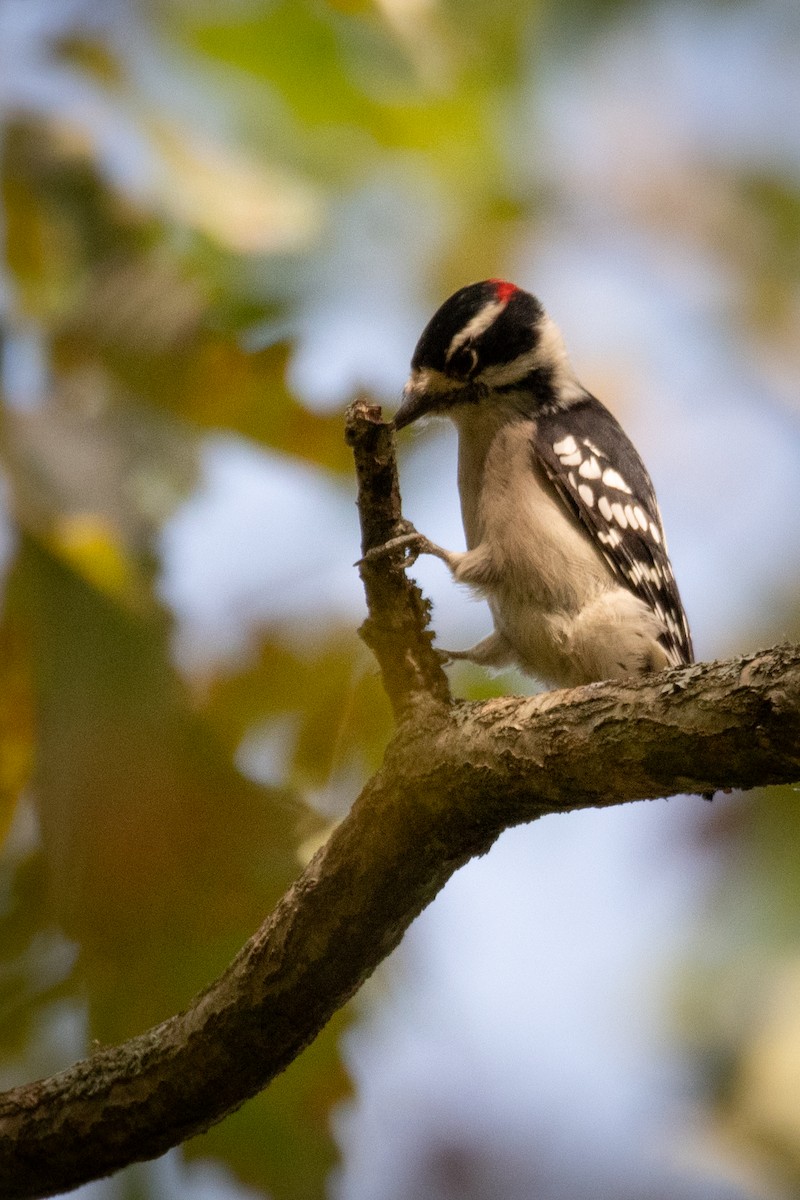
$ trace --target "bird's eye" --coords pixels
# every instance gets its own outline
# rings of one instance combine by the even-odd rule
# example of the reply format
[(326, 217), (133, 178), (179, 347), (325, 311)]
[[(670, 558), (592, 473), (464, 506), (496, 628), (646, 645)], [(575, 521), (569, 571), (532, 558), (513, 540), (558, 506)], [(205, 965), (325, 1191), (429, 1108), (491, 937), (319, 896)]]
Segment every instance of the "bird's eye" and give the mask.
[(448, 360), (447, 367), (447, 372), (464, 377), (468, 377), (473, 374), (478, 364), (478, 354), (473, 345), (466, 343), (457, 348)]

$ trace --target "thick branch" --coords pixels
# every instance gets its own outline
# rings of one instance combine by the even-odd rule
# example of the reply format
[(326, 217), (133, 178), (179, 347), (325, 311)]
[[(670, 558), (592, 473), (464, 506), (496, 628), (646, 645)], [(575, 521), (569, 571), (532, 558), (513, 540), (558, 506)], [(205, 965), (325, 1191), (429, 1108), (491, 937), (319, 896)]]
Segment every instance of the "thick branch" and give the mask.
[[(371, 780), (347, 817), (226, 972), (179, 1015), (121, 1046), (101, 1051), (58, 1075), (0, 1096), (0, 1194), (7, 1200), (51, 1195), (162, 1152), (219, 1120), (264, 1087), (297, 1056), (399, 941), (409, 924), (463, 862), (486, 851), (504, 828), (549, 813), (681, 792), (797, 781), (800, 777), (800, 648), (785, 647), (728, 663), (698, 665), (638, 681), (602, 684), (530, 698), (509, 698), (477, 704), (449, 703), (424, 624), (424, 601), (396, 564), (361, 567), (371, 611), (367, 631), (402, 721), (380, 772)], [(392, 536), (400, 519), (391, 437), (378, 412), (351, 412), (350, 436), (358, 457), (365, 549)], [(422, 703), (429, 685), (434, 700)]]

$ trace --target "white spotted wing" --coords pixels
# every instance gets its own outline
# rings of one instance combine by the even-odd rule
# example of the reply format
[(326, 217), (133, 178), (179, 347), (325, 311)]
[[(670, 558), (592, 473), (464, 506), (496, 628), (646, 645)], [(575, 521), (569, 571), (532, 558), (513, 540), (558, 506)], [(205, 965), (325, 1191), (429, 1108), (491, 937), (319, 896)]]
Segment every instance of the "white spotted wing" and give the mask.
[(535, 458), (558, 495), (589, 533), (619, 579), (651, 607), (663, 624), (664, 632), (660, 639), (675, 665), (693, 661), (693, 649), (688, 625), (668, 555), (659, 511), (652, 482), (636, 450), (613, 416), (597, 399), (588, 395), (565, 410), (539, 414), (533, 448)]

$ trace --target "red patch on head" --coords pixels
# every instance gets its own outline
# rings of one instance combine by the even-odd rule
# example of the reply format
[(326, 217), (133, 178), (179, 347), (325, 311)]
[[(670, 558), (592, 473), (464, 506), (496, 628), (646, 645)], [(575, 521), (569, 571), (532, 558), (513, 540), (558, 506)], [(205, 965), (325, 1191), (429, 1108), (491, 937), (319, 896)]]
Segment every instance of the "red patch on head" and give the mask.
[(519, 290), (514, 284), (498, 279), (492, 279), (488, 281), (494, 285), (494, 289), (497, 300), (504, 304), (508, 302), (515, 293)]

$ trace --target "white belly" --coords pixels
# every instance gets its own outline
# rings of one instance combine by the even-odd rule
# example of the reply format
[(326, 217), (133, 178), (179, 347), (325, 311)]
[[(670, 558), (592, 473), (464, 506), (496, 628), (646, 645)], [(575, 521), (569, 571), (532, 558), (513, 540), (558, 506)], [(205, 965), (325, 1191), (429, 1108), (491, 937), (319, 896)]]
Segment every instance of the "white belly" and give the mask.
[(619, 583), (589, 535), (573, 519), (537, 467), (533, 453), (534, 423), (530, 420), (508, 420), (478, 407), (459, 412), (459, 485), (468, 551), (455, 575), (487, 597), (498, 634), (510, 648), (514, 659), (525, 672), (568, 686), (667, 666), (666, 656), (656, 641), (661, 626), (649, 607)]
[(487, 546), (495, 569), (493, 583), (486, 595), (547, 610), (578, 611), (589, 596), (616, 584), (604, 559), (588, 535), (578, 526), (535, 465), (533, 451), (533, 421), (521, 420), (489, 430), (477, 414), (470, 414), (473, 420), (460, 422), (459, 479), (463, 521), (468, 548)]

